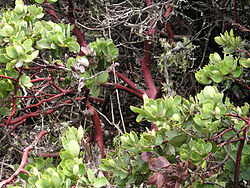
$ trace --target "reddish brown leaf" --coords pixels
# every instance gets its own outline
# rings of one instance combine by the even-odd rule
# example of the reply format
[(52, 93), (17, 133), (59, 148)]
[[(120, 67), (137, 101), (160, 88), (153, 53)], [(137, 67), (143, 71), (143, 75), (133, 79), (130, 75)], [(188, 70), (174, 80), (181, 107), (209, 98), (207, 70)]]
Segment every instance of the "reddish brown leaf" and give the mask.
[(143, 152), (141, 155), (142, 160), (146, 162), (148, 162), (152, 157), (152, 152)]
[(161, 156), (158, 158), (156, 158), (152, 159), (152, 160), (149, 165), (149, 169), (153, 171), (155, 171), (160, 170), (164, 168), (168, 168), (172, 166), (171, 165), (167, 159), (165, 157)]
[(158, 188), (161, 188), (165, 180), (164, 181), (164, 176), (160, 173), (157, 172), (155, 173), (148, 179), (147, 184), (150, 185), (154, 185)]

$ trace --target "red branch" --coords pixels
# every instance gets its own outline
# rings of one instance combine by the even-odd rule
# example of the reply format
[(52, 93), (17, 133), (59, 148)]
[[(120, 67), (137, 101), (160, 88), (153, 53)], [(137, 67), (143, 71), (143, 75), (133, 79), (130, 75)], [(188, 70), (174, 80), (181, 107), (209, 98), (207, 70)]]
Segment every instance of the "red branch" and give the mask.
[(45, 102), (50, 101), (57, 98), (65, 95), (69, 93), (73, 92), (73, 90), (67, 90), (59, 94), (55, 95), (52, 97), (45, 99), (42, 100), (36, 104), (25, 107), (24, 110), (34, 107), (38, 107), (40, 105)]
[(143, 94), (146, 92), (144, 90), (138, 89), (138, 88), (134, 83), (133, 81), (132, 81), (124, 75), (122, 73), (116, 72), (114, 73), (121, 79), (127, 83), (130, 87), (138, 92), (141, 92), (139, 93)]
[(110, 86), (114, 89), (120, 89), (132, 94), (142, 99), (143, 98), (143, 94), (140, 93), (124, 86), (120, 84), (115, 84), (107, 83), (103, 86)]
[(235, 166), (234, 183), (234, 187), (237, 188), (238, 188), (239, 183), (240, 167), (241, 159), (242, 155), (242, 151), (245, 143), (247, 132), (247, 130), (250, 124), (250, 120), (236, 114), (224, 114), (224, 116), (230, 116), (239, 118), (245, 122), (245, 126), (244, 126), (240, 129), (244, 132), (242, 132), (242, 136), (239, 139), (240, 142), (238, 148), (236, 158)]
[(206, 139), (203, 141), (209, 141), (214, 140), (220, 137), (226, 133), (233, 129), (234, 128), (231, 128), (227, 129), (222, 132), (218, 135), (213, 137), (210, 139)]
[[(234, 182), (234, 188), (238, 188), (239, 183), (240, 167), (241, 159), (242, 155), (242, 151), (245, 143), (247, 132), (247, 128), (246, 127), (243, 131), (242, 135), (238, 148), (236, 158), (235, 167)], [(248, 125), (249, 127), (249, 124)]]
[(144, 43), (144, 57), (140, 60), (141, 66), (142, 71), (144, 76), (145, 82), (147, 86), (146, 94), (147, 94), (149, 98), (155, 99), (157, 94), (157, 90), (153, 81), (150, 69), (150, 51), (151, 47), (147, 40), (145, 40)]
[(250, 124), (250, 122), (249, 118), (247, 119), (246, 119), (243, 117), (236, 114), (224, 114), (224, 116), (229, 116), (236, 117), (242, 120), (248, 125)]
[(15, 82), (18, 81), (16, 79), (8, 76), (0, 75), (0, 78), (6, 78), (11, 80)]
[(0, 187), (2, 187), (6, 184), (10, 183), (17, 175), (18, 177), (18, 174), (22, 172), (27, 173), (28, 173), (25, 169), (24, 171), (24, 166), (25, 166), (27, 161), (28, 153), (30, 150), (34, 149), (34, 148), (38, 143), (42, 136), (48, 133), (47, 131), (42, 131), (44, 132), (39, 133), (39, 135), (38, 135), (36, 140), (24, 150), (21, 163), (20, 165), (13, 175), (9, 178), (0, 183)]
[[(86, 47), (87, 45), (85, 41), (85, 37), (84, 37), (83, 33), (81, 33), (79, 29), (78, 29), (76, 24), (75, 21), (74, 14), (73, 16), (72, 12), (74, 9), (73, 5), (70, 0), (68, 2), (68, 4), (69, 8), (67, 16), (70, 22), (70, 24), (74, 25), (74, 27), (72, 31), (73, 33), (77, 38), (77, 40), (80, 46), (82, 46)], [(83, 53), (84, 52), (80, 51), (80, 55), (83, 55)]]
[(50, 4), (50, 3), (45, 0), (44, 4), (50, 8), (47, 9), (46, 7), (45, 11), (52, 16), (57, 20), (59, 20), (59, 18), (53, 9), (55, 8)]
[(23, 70), (23, 68), (22, 66), (20, 71), (19, 69), (19, 74), (15, 82), (14, 89), (13, 104), (12, 111), (8, 118), (7, 123), (6, 121), (6, 126), (7, 128), (10, 122), (12, 117), (15, 115), (16, 111), (16, 101), (17, 103), (16, 98), (19, 86), (19, 79), (21, 78)]
[[(169, 38), (169, 43), (171, 43), (171, 39), (175, 40), (173, 39), (175, 38), (170, 25), (169, 21), (167, 21), (166, 26), (166, 30), (168, 34)], [(172, 10), (172, 6), (171, 3), (172, 2), (168, 3), (167, 9), (165, 15), (164, 13), (164, 18), (167, 19), (170, 14)]]
[(90, 105), (88, 98), (87, 99), (85, 103), (88, 109), (92, 111), (93, 113), (92, 119), (95, 129), (95, 140), (97, 143), (101, 151), (101, 155), (103, 159), (104, 158), (104, 154), (103, 137), (103, 131), (101, 126), (100, 121), (98, 114), (94, 108)]

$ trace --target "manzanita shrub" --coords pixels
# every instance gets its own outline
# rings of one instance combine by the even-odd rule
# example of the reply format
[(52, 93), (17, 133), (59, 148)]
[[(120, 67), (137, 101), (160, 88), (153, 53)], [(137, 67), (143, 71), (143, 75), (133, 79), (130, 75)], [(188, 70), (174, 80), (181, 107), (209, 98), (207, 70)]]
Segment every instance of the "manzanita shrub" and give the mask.
[[(94, 172), (89, 166), (88, 170), (84, 164), (84, 152), (81, 151), (81, 147), (84, 134), (84, 130), (81, 126), (77, 129), (74, 127), (69, 127), (68, 129), (61, 138), (62, 143), (63, 147), (60, 152), (60, 156), (61, 160), (55, 167), (53, 163), (53, 158), (47, 158), (46, 160), (41, 157), (37, 158), (31, 163), (25, 166), (25, 170), (29, 171), (30, 174), (21, 173), (20, 176), (26, 183), (25, 187), (30, 188), (34, 187), (41, 188), (49, 187), (52, 188), (66, 188), (74, 186), (81, 187), (102, 187), (106, 185), (106, 177), (95, 177), (97, 173), (94, 174)], [(16, 186), (12, 186), (13, 188), (24, 187), (20, 182)]]
[[(250, 148), (248, 140), (249, 114), (249, 105), (247, 102), (241, 107), (234, 105), (223, 93), (218, 90), (216, 86), (206, 86), (200, 93), (195, 96), (190, 96), (188, 100), (177, 95), (173, 96), (166, 96), (156, 100), (148, 98), (144, 93), (143, 98), (143, 105), (139, 108), (131, 106), (131, 110), (139, 114), (137, 118), (138, 122), (145, 120), (152, 122), (158, 126), (158, 131), (148, 131), (143, 133), (139, 136), (134, 132), (127, 133), (120, 137), (121, 147), (117, 153), (110, 153), (100, 166), (102, 170), (107, 171), (109, 176), (113, 177), (113, 183), (121, 187), (134, 185), (138, 186), (145, 182), (149, 185), (153, 185), (159, 187), (230, 187), (230, 182), (234, 182), (234, 186), (238, 186), (239, 181), (249, 181), (250, 157)], [(233, 35), (231, 30), (230, 35), (226, 32), (225, 34), (215, 38), (216, 42), (223, 46), (224, 59), (222, 60), (219, 54), (215, 53), (210, 55), (210, 63), (195, 74), (196, 78), (201, 84), (219, 83), (225, 80), (244, 79), (249, 67), (250, 60), (245, 57), (240, 38)]]
[[(105, 70), (111, 65), (111, 61), (115, 59), (118, 55), (118, 50), (114, 45), (112, 40), (98, 39), (87, 47), (81, 47), (86, 56), (77, 56), (76, 54), (80, 52), (80, 46), (77, 42), (75, 37), (71, 36), (71, 30), (74, 28), (68, 24), (59, 23), (59, 24), (49, 21), (39, 20), (44, 17), (43, 9), (34, 5), (26, 6), (22, 0), (16, 0), (16, 5), (14, 10), (8, 10), (4, 12), (0, 18), (1, 23), (0, 26), (0, 89), (0, 121), (3, 116), (9, 116), (8, 125), (10, 120), (14, 115), (16, 111), (9, 112), (12, 105), (20, 109), (20, 98), (27, 94), (27, 90), (33, 91), (32, 86), (36, 83), (47, 79), (48, 78), (31, 79), (41, 72), (51, 68), (51, 72), (42, 74), (51, 74), (51, 78), (55, 87), (63, 92), (70, 92), (62, 89), (70, 85), (73, 88), (77, 88), (79, 93), (83, 88), (89, 88), (92, 96), (96, 97), (99, 93), (99, 86), (107, 81), (109, 70)], [(68, 50), (76, 55), (72, 57), (63, 57), (63, 51)], [(26, 75), (33, 70), (38, 70), (38, 72)], [(58, 79), (63, 75), (67, 74), (64, 78)], [(18, 98), (14, 98), (10, 96), (18, 96)], [(57, 80), (60, 84), (56, 85)], [(56, 81), (54, 82), (53, 77)]]
[[(114, 151), (109, 151), (100, 166), (100, 170), (106, 171), (106, 178), (97, 176), (91, 168), (86, 166), (84, 162), (82, 146), (84, 131), (82, 127), (77, 128), (71, 127), (61, 138), (63, 148), (60, 152), (61, 161), (57, 164), (53, 163), (52, 159), (35, 158), (34, 162), (28, 164), (22, 172), (31, 172), (27, 174), (21, 173), (20, 177), (25, 180), (26, 185), (16, 185), (16, 187), (24, 186), (29, 187), (99, 187), (106, 186), (107, 181), (113, 185), (119, 187), (148, 185), (154, 187), (229, 187), (232, 181), (236, 188), (241, 180), (249, 180), (250, 159), (248, 135), (249, 121), (249, 104), (246, 103), (240, 107), (233, 104), (219, 89), (219, 84), (223, 82), (222, 88), (232, 81), (241, 81), (249, 88), (244, 80), (247, 76), (249, 65), (249, 59), (240, 38), (234, 36), (233, 30), (215, 38), (216, 42), (223, 47), (223, 57), (217, 53), (211, 54), (209, 64), (198, 71), (195, 75), (198, 82), (205, 85), (214, 84), (214, 86), (205, 86), (201, 92), (186, 99), (177, 95), (170, 96), (168, 95), (158, 99), (155, 91), (143, 92), (143, 105), (139, 108), (131, 106), (131, 110), (138, 113), (137, 121), (147, 120), (157, 126), (158, 130), (149, 130), (139, 135), (132, 131), (118, 138), (118, 144)], [(86, 91), (85, 105), (94, 113), (93, 119), (98, 135), (96, 140), (103, 153), (103, 146), (100, 136), (100, 125), (96, 126), (98, 116), (89, 103), (88, 95), (95, 97), (99, 95), (100, 85), (106, 83), (108, 74), (112, 67), (112, 61), (118, 57), (118, 51), (111, 40), (98, 39), (87, 46), (80, 46), (75, 38), (71, 36), (73, 26), (41, 20), (44, 16), (42, 7), (24, 5), (23, 0), (16, 0), (15, 10), (4, 11), (0, 18), (0, 121), (7, 127), (16, 123), (12, 130), (21, 123), (26, 117), (13, 120), (17, 112), (27, 112), (29, 117), (39, 116), (41, 104), (73, 92), (80, 93), (84, 90)], [(48, 84), (61, 93), (58, 94), (46, 94), (42, 90)], [(57, 104), (43, 114), (47, 114), (60, 107)], [(142, 65), (150, 59), (147, 53), (141, 61)], [(42, 86), (36, 83), (45, 80), (50, 81)], [(33, 98), (25, 103), (21, 103), (23, 98)], [(145, 52), (150, 45), (145, 41)], [(27, 110), (31, 109), (38, 108), (34, 113)], [(80, 51), (86, 56), (77, 56)], [(33, 96), (34, 92), (38, 92), (40, 96)], [(85, 97), (77, 97), (76, 101), (81, 100)], [(38, 3), (43, 3), (43, 0), (34, 0)], [(61, 104), (70, 103), (72, 99)], [(144, 93), (150, 93), (149, 97)], [(142, 68), (149, 70), (146, 66)], [(56, 2), (51, 0), (47, 2)]]
[(229, 34), (226, 30), (225, 35), (221, 34), (221, 36), (215, 37), (215, 42), (223, 47), (223, 51), (224, 57), (221, 57), (218, 53), (210, 54), (209, 59), (209, 64), (204, 67), (195, 74), (197, 81), (202, 84), (209, 84), (213, 82), (218, 84), (226, 80), (228, 85), (230, 80), (232, 80), (232, 78), (236, 79), (241, 77), (246, 78), (247, 75), (243, 75), (249, 70), (244, 70), (250, 67), (250, 58), (246, 57), (250, 55), (244, 52), (244, 44), (239, 36), (237, 37), (234, 36), (233, 30), (231, 30)]

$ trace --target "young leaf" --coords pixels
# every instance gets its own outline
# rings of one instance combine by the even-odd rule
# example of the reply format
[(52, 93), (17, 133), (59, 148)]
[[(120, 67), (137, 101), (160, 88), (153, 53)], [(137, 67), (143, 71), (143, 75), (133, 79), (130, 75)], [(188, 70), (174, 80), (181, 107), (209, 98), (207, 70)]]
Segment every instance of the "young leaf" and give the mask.
[(67, 146), (67, 150), (74, 156), (78, 156), (80, 151), (80, 147), (77, 141), (75, 140), (70, 140), (70, 141)]
[(102, 187), (106, 185), (106, 178), (104, 177), (99, 177), (95, 179), (94, 180), (94, 184), (93, 182), (94, 187)]
[(95, 177), (94, 176), (93, 170), (89, 168), (87, 171), (87, 175), (90, 182), (93, 182)]

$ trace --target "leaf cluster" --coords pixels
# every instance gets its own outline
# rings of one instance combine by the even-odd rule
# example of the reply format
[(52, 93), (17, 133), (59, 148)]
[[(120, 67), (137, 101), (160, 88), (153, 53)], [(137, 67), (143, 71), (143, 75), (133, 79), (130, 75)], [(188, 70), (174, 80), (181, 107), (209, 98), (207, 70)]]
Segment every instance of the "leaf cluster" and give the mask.
[[(63, 148), (60, 152), (61, 161), (56, 167), (53, 163), (53, 158), (47, 158), (46, 160), (41, 157), (36, 158), (34, 162), (28, 164), (24, 169), (30, 172), (30, 174), (21, 173), (20, 176), (23, 180), (26, 180), (27, 184), (25, 187), (30, 188), (34, 187), (43, 188), (49, 187), (54, 188), (68, 188), (76, 185), (79, 187), (102, 187), (106, 185), (106, 179), (103, 177), (98, 177), (96, 178), (94, 173), (91, 168), (86, 169), (86, 167), (84, 164), (82, 155), (84, 154), (80, 150), (81, 142), (84, 135), (84, 131), (81, 126), (77, 129), (74, 127), (69, 127), (64, 136), (61, 137)], [(14, 187), (24, 187), (18, 185)]]
[[(206, 65), (195, 74), (195, 76), (198, 82), (205, 85), (209, 84), (213, 82), (217, 84), (218, 84), (226, 80), (229, 80), (235, 78), (241, 78), (244, 71), (250, 67), (250, 59), (244, 57), (244, 53), (242, 56), (239, 52), (243, 50), (242, 42), (240, 37), (235, 37), (232, 29), (229, 34), (226, 30), (226, 32), (220, 36), (216, 37), (215, 38), (215, 42), (220, 45), (223, 46), (223, 52), (224, 56), (222, 59), (221, 57), (218, 53), (210, 54), (209, 59), (210, 60), (208, 65)], [(238, 55), (234, 56), (235, 53), (238, 53)]]

